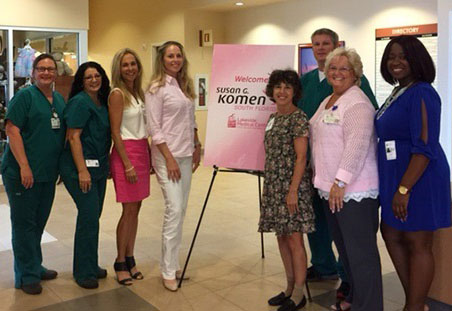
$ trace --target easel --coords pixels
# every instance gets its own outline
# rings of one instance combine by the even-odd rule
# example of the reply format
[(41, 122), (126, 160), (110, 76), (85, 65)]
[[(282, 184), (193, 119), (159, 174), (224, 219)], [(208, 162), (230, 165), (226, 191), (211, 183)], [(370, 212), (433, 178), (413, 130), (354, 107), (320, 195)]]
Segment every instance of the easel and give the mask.
[[(182, 284), (185, 274), (191, 255), (198, 233), (204, 214), (210, 195), (214, 182), (218, 172), (235, 173), (243, 173), (255, 175), (258, 177), (259, 209), (262, 205), (261, 198), (261, 180), (262, 172), (260, 171), (249, 170), (235, 169), (221, 169), (214, 165), (213, 168), (214, 169), (212, 177), (207, 193), (200, 216), (195, 231), (189, 250), (187, 258), (185, 262), (183, 270), (179, 281), (178, 288), (181, 288)], [(261, 233), (261, 258), (265, 258), (264, 247), (264, 239), (262, 231)], [(307, 282), (305, 282), (306, 286), (306, 289), (309, 301), (313, 301), (312, 300), (309, 287)]]

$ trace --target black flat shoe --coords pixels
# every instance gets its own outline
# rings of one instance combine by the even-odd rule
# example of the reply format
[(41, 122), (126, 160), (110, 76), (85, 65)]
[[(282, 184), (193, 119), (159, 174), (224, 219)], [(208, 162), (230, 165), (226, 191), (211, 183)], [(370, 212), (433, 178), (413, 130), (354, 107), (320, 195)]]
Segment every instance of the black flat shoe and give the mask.
[(41, 280), (52, 280), (57, 278), (58, 272), (54, 270), (53, 270), (48, 269), (44, 271), (46, 272), (42, 272), (41, 275)]
[(125, 258), (128, 270), (130, 273), (133, 279), (140, 280), (141, 280), (144, 278), (143, 274), (139, 271), (133, 274), (131, 270), (135, 267), (136, 267), (136, 263), (134, 257), (135, 256), (126, 256)]
[(21, 289), (27, 294), (32, 295), (36, 295), (41, 294), (42, 290), (42, 285), (41, 287), (40, 283), (33, 283), (29, 284), (26, 284), (21, 286)]
[(281, 305), (288, 299), (290, 299), (291, 295), (287, 296), (286, 297), (284, 292), (281, 292), (281, 293), (273, 297), (272, 297), (268, 300), (268, 304), (272, 306), (277, 306)]
[(87, 279), (85, 280), (76, 280), (76, 283), (81, 287), (87, 289), (93, 289), (98, 288), (98, 281), (95, 279)]
[(307, 301), (305, 296), (303, 296), (303, 298), (297, 306), (294, 301), (290, 299), (288, 299), (276, 310), (279, 311), (295, 311), (301, 309), (306, 305)]
[(98, 267), (97, 273), (97, 277), (98, 279), (102, 279), (107, 277), (107, 270), (100, 267)]
[[(120, 272), (122, 271), (129, 272), (126, 262), (115, 262), (114, 264), (114, 268), (115, 272)], [(129, 286), (133, 284), (133, 279), (129, 277), (121, 280), (117, 277), (117, 282), (122, 285)]]

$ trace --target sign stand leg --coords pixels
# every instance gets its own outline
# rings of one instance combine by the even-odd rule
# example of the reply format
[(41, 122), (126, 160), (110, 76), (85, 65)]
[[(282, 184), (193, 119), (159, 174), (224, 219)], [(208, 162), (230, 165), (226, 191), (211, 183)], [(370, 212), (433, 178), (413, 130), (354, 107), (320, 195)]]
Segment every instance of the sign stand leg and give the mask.
[(182, 284), (186, 270), (196, 239), (201, 223), (207, 204), (213, 185), (215, 179), (218, 172), (218, 167), (214, 166), (213, 176), (212, 177), (204, 203), (200, 216), (191, 244), (189, 251), (182, 273), (178, 286), (178, 288), (180, 288)]
[[(252, 171), (235, 169), (220, 169), (214, 165), (213, 167), (214, 169), (213, 174), (208, 190), (204, 203), (193, 238), (190, 247), (184, 266), (181, 277), (179, 281), (178, 288), (181, 288), (183, 280), (191, 255), (198, 233), (203, 217), (213, 186), (216, 177), (218, 172), (241, 173), (246, 173), (256, 175), (258, 176), (258, 182), (259, 204), (259, 209), (262, 203), (261, 200), (261, 172)], [(264, 237), (262, 232), (261, 235), (261, 254), (262, 258), (265, 258), (264, 247)]]
[[(262, 204), (261, 187), (261, 172), (258, 172), (258, 184), (259, 202), (259, 207), (260, 209), (262, 208)], [(262, 231), (261, 234), (261, 258), (265, 258), (264, 247), (264, 235)]]

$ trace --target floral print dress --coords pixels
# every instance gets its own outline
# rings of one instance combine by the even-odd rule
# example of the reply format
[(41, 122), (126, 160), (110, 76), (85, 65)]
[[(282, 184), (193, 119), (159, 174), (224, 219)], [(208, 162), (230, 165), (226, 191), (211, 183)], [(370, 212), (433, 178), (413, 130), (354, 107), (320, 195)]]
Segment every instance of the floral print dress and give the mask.
[(292, 178), (296, 157), (294, 146), (294, 139), (298, 137), (308, 137), (309, 122), (305, 113), (298, 109), (292, 113), (287, 115), (273, 114), (269, 117), (264, 139), (266, 155), (265, 165), (263, 197), (258, 232), (275, 232), (277, 236), (285, 235), (289, 235), (295, 232), (309, 233), (315, 231), (314, 220), (315, 217), (312, 205), (312, 200), (313, 190), (311, 180), (312, 173), (310, 169), (306, 168), (298, 189), (298, 211), (291, 216), (287, 207), (286, 198)]

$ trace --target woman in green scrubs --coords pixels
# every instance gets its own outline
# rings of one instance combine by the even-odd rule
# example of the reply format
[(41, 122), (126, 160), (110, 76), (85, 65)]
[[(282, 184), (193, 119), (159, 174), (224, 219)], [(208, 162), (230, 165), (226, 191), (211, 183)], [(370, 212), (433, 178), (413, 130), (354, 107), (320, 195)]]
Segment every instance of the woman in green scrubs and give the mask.
[(54, 197), (56, 180), (58, 175), (58, 160), (63, 148), (65, 133), (65, 128), (61, 121), (65, 104), (63, 97), (58, 93), (53, 91), (52, 86), (56, 78), (56, 62), (50, 54), (42, 54), (34, 60), (32, 75), (35, 84), (20, 91), (12, 98), (7, 108), (6, 121), (6, 133), (9, 139), (1, 166), (2, 178), (11, 208), (12, 242), (14, 257), (15, 287), (21, 289), (28, 294), (40, 294), (42, 290), (40, 280), (47, 280), (56, 278), (58, 272), (46, 269), (42, 264), (41, 238), (50, 213)]
[(107, 177), (109, 173), (109, 164), (108, 157), (111, 145), (110, 126), (108, 115), (107, 102), (110, 90), (108, 78), (103, 68), (97, 62), (86, 62), (79, 67), (75, 75), (68, 103), (64, 111), (64, 122), (67, 128), (67, 142), (60, 160), (60, 173), (67, 189), (76, 204), (78, 210), (74, 246), (73, 275), (77, 284), (82, 287), (90, 289), (98, 287), (98, 278), (106, 277), (106, 270), (98, 268), (98, 252), (99, 220), (102, 210), (105, 194)]

